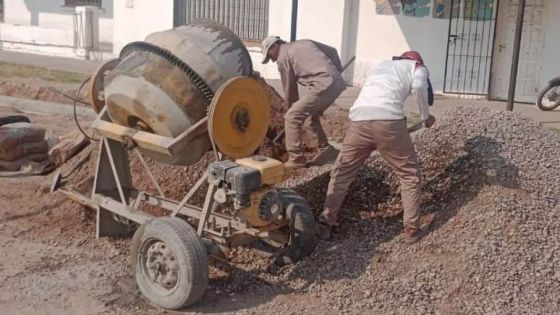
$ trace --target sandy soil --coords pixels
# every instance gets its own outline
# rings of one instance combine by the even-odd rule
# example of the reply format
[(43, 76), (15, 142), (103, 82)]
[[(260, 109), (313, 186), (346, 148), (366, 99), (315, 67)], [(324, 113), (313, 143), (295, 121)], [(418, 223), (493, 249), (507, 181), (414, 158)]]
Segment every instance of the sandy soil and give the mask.
[[(105, 314), (109, 313), (128, 314), (158, 314), (164, 312), (151, 306), (143, 300), (137, 288), (128, 263), (129, 239), (95, 239), (95, 221), (94, 213), (68, 200), (58, 193), (49, 193), (52, 176), (0, 179), (0, 245), (3, 254), (0, 258), (0, 314)], [(249, 253), (242, 253), (240, 260), (233, 263), (216, 262), (212, 263), (210, 285), (202, 301), (188, 310), (189, 312), (212, 313), (234, 312), (242, 310), (248, 313), (259, 313), (271, 307), (281, 313), (290, 310), (307, 310), (312, 313), (321, 309), (323, 302), (320, 298), (310, 297), (302, 298), (294, 288), (276, 283), (268, 283), (266, 279), (271, 276), (268, 269), (268, 260), (254, 256)], [(24, 112), (34, 123), (45, 128), (53, 134), (59, 136), (75, 129), (73, 117)], [(0, 107), (0, 116), (23, 112)], [(184, 185), (171, 191), (175, 195), (185, 191), (189, 188)], [(88, 178), (92, 168), (81, 170), (80, 178)], [(80, 117), (82, 124), (88, 125), (87, 119)], [(294, 296), (298, 296), (298, 301), (294, 302)], [(174, 187), (170, 182), (166, 187)]]
[[(272, 269), (269, 261), (246, 249), (235, 249), (230, 262), (212, 260), (210, 266), (210, 282), (202, 300), (182, 312), (163, 311), (147, 303), (138, 290), (129, 263), (129, 237), (95, 239), (95, 214), (57, 193), (49, 193), (51, 176), (0, 180), (0, 314), (172, 314), (193, 313), (216, 314), (228, 313), (245, 314), (364, 314), (374, 304), (385, 313), (400, 313), (413, 309), (421, 314), (437, 308), (443, 313), (469, 313), (459, 306), (489, 295), (464, 290), (478, 274), (465, 272), (473, 265), (462, 256), (463, 250), (448, 252), (439, 250), (450, 235), (457, 238), (448, 244), (475, 244), (464, 241), (464, 237), (474, 237), (488, 232), (469, 229), (470, 234), (461, 232), (461, 226), (470, 224), (474, 219), (461, 209), (484, 209), (494, 204), (496, 196), (523, 200), (524, 190), (517, 188), (496, 188), (479, 182), (488, 180), (480, 174), (479, 165), (485, 165), (489, 157), (474, 159), (469, 155), (456, 157), (460, 150), (449, 150), (450, 143), (437, 143), (428, 151), (441, 162), (422, 160), (427, 181), (428, 207), (442, 212), (436, 231), (418, 247), (408, 247), (400, 241), (402, 226), (399, 216), (378, 217), (379, 210), (388, 211), (400, 204), (394, 184), (395, 178), (388, 174), (386, 165), (377, 163), (365, 169), (351, 189), (358, 198), (348, 200), (343, 219), (342, 231), (334, 241), (319, 243), (318, 249), (307, 259), (293, 266)], [(204, 169), (204, 164), (188, 167), (167, 166), (149, 162), (167, 196), (178, 198), (186, 192)], [(313, 182), (300, 182), (297, 190), (311, 200), (315, 213), (319, 210), (328, 178), (327, 170), (314, 169), (308, 172), (317, 174)], [(28, 112), (31, 121), (57, 135), (62, 135), (76, 128), (72, 117)], [(324, 114), (325, 130), (332, 141), (341, 142), (346, 128), (347, 107), (333, 106)], [(91, 186), (96, 151), (94, 145), (90, 145), (91, 159), (67, 181), (86, 194)], [(424, 312), (414, 308), (398, 308), (395, 304), (405, 305), (417, 293), (428, 303)], [(149, 180), (136, 174), (142, 165), (132, 158), (134, 185), (148, 189)], [(17, 113), (14, 109), (0, 108), (0, 116)], [(445, 298), (433, 297), (439, 289), (449, 291)], [(397, 301), (386, 291), (390, 289), (406, 301)], [(294, 177), (305, 177), (307, 170), (295, 172)], [(87, 119), (81, 118), (83, 124), (88, 125)], [(482, 237), (476, 244), (485, 244)], [(425, 273), (415, 273), (416, 268)], [(470, 175), (464, 178), (456, 174)]]

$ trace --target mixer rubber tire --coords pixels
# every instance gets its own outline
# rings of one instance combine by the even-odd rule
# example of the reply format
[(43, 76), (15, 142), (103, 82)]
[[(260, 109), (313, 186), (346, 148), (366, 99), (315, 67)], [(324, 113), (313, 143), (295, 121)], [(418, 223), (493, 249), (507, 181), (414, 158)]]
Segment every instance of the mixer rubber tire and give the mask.
[(297, 262), (304, 257), (309, 255), (315, 249), (317, 241), (316, 237), (317, 229), (317, 224), (306, 200), (291, 189), (279, 188), (280, 196), (283, 203), (289, 223), (289, 231), (290, 235), (288, 244), (275, 258), (276, 265), (284, 265)]
[(549, 90), (554, 89), (559, 87), (560, 83), (560, 82), (555, 82), (553, 83), (548, 83), (548, 85), (540, 91), (537, 97), (537, 101), (536, 103), (539, 109), (543, 111), (550, 111), (555, 109), (560, 106), (560, 100), (551, 106), (545, 106), (543, 103), (544, 96), (546, 95)]
[(132, 238), (130, 246), (131, 257), (130, 263), (133, 269), (134, 268), (138, 262), (138, 257), (137, 257), (141, 239), (143, 235), (146, 224), (141, 224), (136, 230)]
[[(208, 282), (208, 258), (205, 247), (194, 229), (184, 220), (174, 217), (165, 217), (149, 220), (136, 231), (131, 244), (132, 261), (137, 284), (143, 295), (152, 303), (163, 308), (175, 310), (183, 308), (192, 304), (199, 300), (205, 292)], [(168, 283), (157, 283), (158, 278), (160, 282), (166, 280), (170, 274), (173, 281), (168, 288), (164, 286)], [(163, 260), (161, 255), (166, 256)]]

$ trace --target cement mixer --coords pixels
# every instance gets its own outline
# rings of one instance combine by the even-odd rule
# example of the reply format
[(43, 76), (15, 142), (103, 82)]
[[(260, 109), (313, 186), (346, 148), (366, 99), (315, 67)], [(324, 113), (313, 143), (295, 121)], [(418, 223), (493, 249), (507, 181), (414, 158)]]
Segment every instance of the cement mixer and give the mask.
[[(277, 264), (291, 263), (309, 254), (314, 249), (316, 224), (305, 200), (293, 191), (274, 186), (283, 180), (284, 170), (281, 162), (267, 157), (252, 155), (264, 140), (270, 121), (270, 103), (263, 86), (254, 78), (250, 55), (238, 37), (222, 25), (208, 20), (149, 35), (144, 42), (134, 42), (124, 47), (119, 58), (102, 65), (91, 78), (89, 90), (90, 102), (99, 115), (91, 127), (99, 137), (99, 154), (91, 198), (65, 187), (58, 189), (71, 198), (97, 211), (97, 237), (124, 235), (136, 229), (131, 244), (132, 261), (139, 289), (148, 300), (162, 308), (179, 309), (196, 302), (204, 293), (208, 280), (208, 255), (227, 257), (231, 247), (243, 245), (253, 247), (270, 255)], [(208, 151), (214, 151), (215, 161), (208, 165), (208, 171), (181, 200), (167, 199), (143, 157), (175, 165), (190, 165), (200, 160)], [(139, 190), (133, 185), (129, 163), (129, 153), (137, 154), (158, 193)], [(208, 187), (203, 206), (188, 203), (205, 182)], [(142, 210), (146, 204), (166, 210), (169, 216), (156, 217)]]

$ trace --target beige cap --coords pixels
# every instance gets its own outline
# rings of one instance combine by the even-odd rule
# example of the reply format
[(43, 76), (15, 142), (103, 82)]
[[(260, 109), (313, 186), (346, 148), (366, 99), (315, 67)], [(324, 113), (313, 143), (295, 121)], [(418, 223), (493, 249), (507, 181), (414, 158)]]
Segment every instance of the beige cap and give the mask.
[(263, 40), (261, 46), (263, 57), (263, 59), (262, 64), (266, 64), (271, 59), (268, 57), (268, 53), (272, 45), (282, 39), (278, 36), (270, 36)]

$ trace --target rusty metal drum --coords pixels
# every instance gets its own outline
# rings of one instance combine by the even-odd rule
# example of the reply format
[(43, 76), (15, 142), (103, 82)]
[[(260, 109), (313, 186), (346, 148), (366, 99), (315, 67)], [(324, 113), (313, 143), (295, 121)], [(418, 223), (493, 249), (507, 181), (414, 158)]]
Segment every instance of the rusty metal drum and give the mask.
[[(120, 55), (120, 62), (106, 77), (104, 90), (107, 112), (114, 123), (167, 137), (175, 138), (207, 115), (208, 107), (215, 93), (223, 83), (234, 77), (251, 75), (253, 70), (249, 53), (238, 37), (225, 27), (218, 23), (206, 20), (201, 20), (192, 24), (161, 32), (151, 34), (142, 42), (133, 42), (124, 47)], [(181, 165), (189, 165), (195, 163), (212, 147), (204, 124), (201, 129), (180, 154), (162, 162)]]

